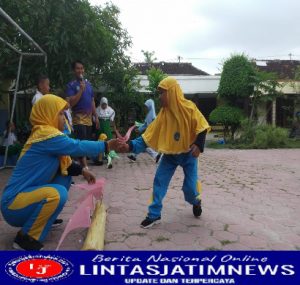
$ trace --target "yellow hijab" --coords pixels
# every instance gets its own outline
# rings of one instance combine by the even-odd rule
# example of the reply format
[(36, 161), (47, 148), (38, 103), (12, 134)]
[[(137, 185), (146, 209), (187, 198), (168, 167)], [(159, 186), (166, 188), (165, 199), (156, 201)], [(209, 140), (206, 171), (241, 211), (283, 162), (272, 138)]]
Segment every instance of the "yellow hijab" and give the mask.
[[(59, 112), (66, 108), (68, 103), (66, 101), (59, 97), (51, 94), (47, 94), (42, 97), (32, 108), (30, 116), (30, 121), (33, 127), (30, 136), (27, 141), (21, 153), (20, 157), (22, 157), (32, 144), (46, 140), (60, 135), (64, 135), (58, 128), (58, 116)], [(72, 162), (71, 158), (68, 156), (61, 156), (60, 159), (60, 163), (61, 173), (68, 176), (67, 169)]]
[(168, 106), (161, 109), (157, 117), (148, 127), (142, 136), (146, 144), (157, 151), (166, 154), (177, 154), (189, 152), (190, 147), (194, 142), (197, 135), (205, 130), (209, 131), (210, 127), (205, 118), (194, 103), (192, 101), (185, 99), (182, 91), (176, 79), (172, 77), (167, 77), (160, 82), (158, 87), (168, 91), (167, 92)]

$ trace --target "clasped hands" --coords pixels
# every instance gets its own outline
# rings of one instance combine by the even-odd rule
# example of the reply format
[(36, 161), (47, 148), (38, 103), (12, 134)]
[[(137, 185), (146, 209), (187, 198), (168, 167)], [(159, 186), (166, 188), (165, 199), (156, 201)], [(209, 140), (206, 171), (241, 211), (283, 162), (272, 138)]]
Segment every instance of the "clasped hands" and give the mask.
[(113, 150), (120, 153), (125, 153), (129, 152), (129, 146), (126, 142), (126, 141), (119, 139), (112, 139), (107, 142), (109, 151), (112, 150)]
[[(128, 153), (130, 150), (129, 145), (124, 140), (120, 139), (112, 139), (107, 142), (109, 150), (113, 150), (120, 153)], [(196, 144), (192, 144), (190, 150), (193, 157), (199, 157), (200, 153), (200, 151), (197, 145)]]

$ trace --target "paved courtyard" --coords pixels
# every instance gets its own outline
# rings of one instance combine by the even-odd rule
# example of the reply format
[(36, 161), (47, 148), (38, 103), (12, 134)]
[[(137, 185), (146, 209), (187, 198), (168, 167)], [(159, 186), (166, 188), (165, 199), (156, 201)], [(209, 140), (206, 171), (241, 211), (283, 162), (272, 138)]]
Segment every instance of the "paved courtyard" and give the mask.
[[(203, 213), (200, 219), (193, 218), (192, 207), (184, 201), (181, 189), (183, 178), (183, 173), (181, 169), (177, 170), (170, 185), (164, 204), (161, 224), (146, 230), (138, 226), (147, 213), (147, 204), (151, 195), (153, 178), (156, 168), (155, 164), (146, 153), (139, 156), (136, 163), (130, 163), (125, 155), (120, 155), (120, 159), (114, 161), (114, 168), (109, 170), (102, 166), (91, 166), (99, 178), (104, 176), (107, 180), (104, 193), (104, 200), (108, 209), (107, 216), (105, 244), (105, 250), (300, 250), (300, 149), (264, 150), (220, 150), (206, 149), (199, 162), (200, 167), (199, 172), (203, 185)], [(0, 216), (0, 250), (6, 250), (11, 249), (12, 241), (18, 229), (8, 226)], [(60, 248), (65, 250), (80, 249), (86, 234), (86, 229), (79, 229), (70, 233)], [(70, 190), (70, 199), (60, 216), (67, 221), (75, 209), (74, 203), (84, 192), (72, 186)], [(63, 226), (51, 231), (45, 243), (45, 249), (55, 249), (63, 230)], [(11, 170), (0, 170), (0, 190), (6, 182)], [(74, 178), (77, 183), (83, 182), (82, 177)]]

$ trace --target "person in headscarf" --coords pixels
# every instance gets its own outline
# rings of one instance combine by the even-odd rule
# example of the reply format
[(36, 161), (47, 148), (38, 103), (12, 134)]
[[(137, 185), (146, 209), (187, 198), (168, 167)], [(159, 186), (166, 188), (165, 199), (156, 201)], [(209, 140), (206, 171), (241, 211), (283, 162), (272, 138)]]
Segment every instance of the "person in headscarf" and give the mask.
[[(156, 117), (155, 106), (154, 102), (152, 99), (148, 99), (144, 104), (147, 110), (147, 114), (145, 118), (144, 124), (143, 124), (137, 128), (137, 133), (142, 134), (152, 122)], [(151, 148), (149, 146), (147, 149), (146, 147), (146, 152), (154, 159), (156, 160), (158, 155), (158, 153)], [(137, 155), (133, 153), (128, 156), (128, 157), (130, 161), (135, 162), (136, 160)]]
[(106, 97), (102, 97), (100, 101), (100, 105), (96, 108), (96, 113), (97, 113), (100, 125), (100, 129), (98, 131), (97, 137), (101, 134), (106, 134), (108, 140), (112, 139), (112, 125), (114, 126), (115, 111), (108, 105), (108, 101)]
[(22, 151), (16, 167), (4, 190), (1, 201), (1, 211), (4, 218), (10, 226), (21, 227), (14, 241), (13, 247), (18, 249), (33, 250), (38, 250), (42, 249), (44, 241), (52, 225), (63, 223), (57, 217), (62, 210), (67, 200), (72, 175), (78, 175), (82, 174), (89, 183), (95, 183), (95, 176), (88, 170), (75, 163), (72, 163), (70, 156), (74, 157), (88, 155), (97, 155), (103, 152), (109, 152), (110, 148), (116, 150), (117, 142), (116, 140), (105, 142), (81, 141), (72, 139), (63, 133), (65, 126), (65, 116), (64, 112), (68, 107), (68, 103), (60, 97), (48, 94), (42, 97), (33, 107), (30, 116), (30, 121), (33, 127), (31, 134), (26, 143)]
[(161, 109), (157, 117), (148, 127), (143, 135), (125, 145), (123, 149), (133, 152), (137, 154), (142, 152), (148, 147), (154, 148), (154, 150), (163, 154), (158, 167), (154, 180), (152, 197), (152, 201), (148, 208), (148, 213), (145, 219), (141, 222), (141, 227), (148, 228), (160, 222), (161, 218), (162, 205), (162, 201), (167, 192), (168, 186), (177, 166), (182, 166), (184, 174), (184, 180), (182, 189), (184, 193), (185, 200), (193, 206), (193, 213), (195, 217), (199, 217), (202, 213), (201, 200), (201, 184), (198, 178), (198, 155), (203, 152), (206, 133), (210, 130), (210, 126), (202, 114), (194, 103), (184, 98), (183, 92), (175, 78), (171, 77), (167, 77), (159, 83), (158, 90), (160, 97)]

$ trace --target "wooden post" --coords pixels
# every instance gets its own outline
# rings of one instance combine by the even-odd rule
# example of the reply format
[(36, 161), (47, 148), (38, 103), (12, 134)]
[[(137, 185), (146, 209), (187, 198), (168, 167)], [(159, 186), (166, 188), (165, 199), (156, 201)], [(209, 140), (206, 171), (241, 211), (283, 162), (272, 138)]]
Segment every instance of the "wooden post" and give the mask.
[(106, 219), (106, 209), (104, 203), (101, 202), (103, 201), (97, 201), (96, 207), (92, 218), (92, 222), (87, 234), (87, 236), (83, 245), (82, 250), (104, 250), (105, 229)]

